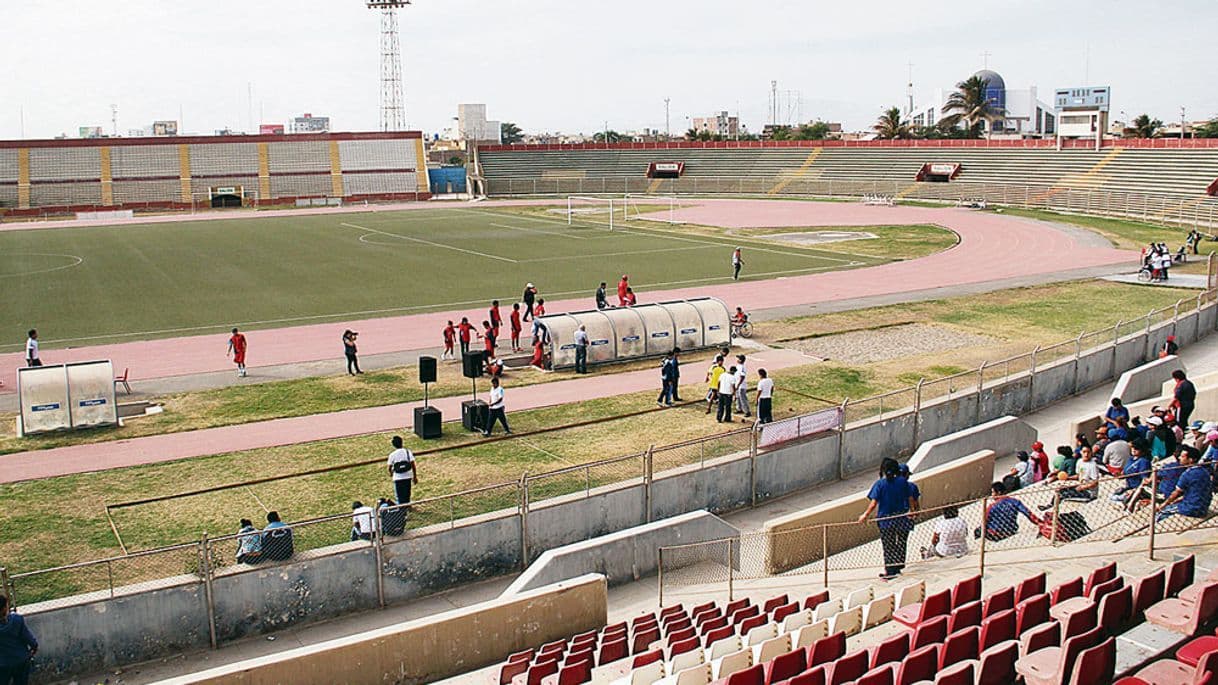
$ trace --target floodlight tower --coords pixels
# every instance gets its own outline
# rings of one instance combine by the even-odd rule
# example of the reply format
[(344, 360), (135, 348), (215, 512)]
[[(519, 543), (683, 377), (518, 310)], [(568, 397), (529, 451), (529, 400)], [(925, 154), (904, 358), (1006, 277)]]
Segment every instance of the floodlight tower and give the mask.
[(380, 127), (382, 131), (396, 131), (405, 129), (405, 110), (403, 98), (400, 48), (396, 10), (411, 5), (411, 0), (366, 0), (366, 6), (370, 9), (377, 9), (381, 11), (381, 64)]

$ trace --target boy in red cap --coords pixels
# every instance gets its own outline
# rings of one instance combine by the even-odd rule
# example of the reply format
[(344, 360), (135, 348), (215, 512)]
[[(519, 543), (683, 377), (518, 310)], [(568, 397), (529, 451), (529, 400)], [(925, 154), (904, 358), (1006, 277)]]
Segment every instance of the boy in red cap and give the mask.
[(1050, 462), (1046, 453), (1042, 442), (1036, 441), (1031, 445), (1032, 451), (1030, 456), (1034, 466), (1034, 482), (1042, 480), (1047, 476), (1050, 470)]

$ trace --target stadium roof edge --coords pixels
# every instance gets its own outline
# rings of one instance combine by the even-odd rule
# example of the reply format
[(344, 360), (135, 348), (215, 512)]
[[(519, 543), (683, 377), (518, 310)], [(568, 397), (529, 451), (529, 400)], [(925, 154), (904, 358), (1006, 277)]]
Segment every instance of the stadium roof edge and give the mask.
[(148, 145), (247, 143), (367, 140), (422, 139), (422, 131), (395, 131), (391, 132), (346, 132), (209, 136), (174, 136), (67, 139), (34, 139), (0, 140), (0, 149), (23, 148), (91, 147), (133, 146)]
[[(480, 145), (479, 152), (532, 152), (541, 151), (722, 149), (848, 148), (920, 149), (1056, 149), (1055, 139), (979, 140), (959, 139), (936, 140), (883, 140), (861, 141), (823, 140), (789, 141), (684, 141), (633, 143), (591, 143)], [(1104, 141), (1104, 148), (1169, 149), (1218, 149), (1218, 139), (1203, 139), (1154, 138), (1150, 139), (1116, 139)], [(1094, 150), (1094, 141), (1070, 139), (1062, 142), (1063, 149)]]

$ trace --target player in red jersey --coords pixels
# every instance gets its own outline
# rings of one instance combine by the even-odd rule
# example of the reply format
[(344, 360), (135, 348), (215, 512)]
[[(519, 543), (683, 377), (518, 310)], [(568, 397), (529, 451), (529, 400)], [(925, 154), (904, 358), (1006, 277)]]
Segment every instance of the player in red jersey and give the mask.
[(239, 332), (238, 328), (234, 327), (231, 332), (232, 334), (228, 342), (228, 349), (226, 355), (231, 355), (238, 369), (238, 377), (246, 377), (245, 357), (247, 348), (247, 342), (245, 336)]
[(534, 305), (533, 315), (535, 318), (540, 317), (545, 315), (545, 302), (544, 298), (538, 298), (535, 307)]
[(496, 337), (495, 332), (489, 321), (484, 321), (482, 336), (484, 340), (485, 350), (487, 358), (493, 357), (496, 343)]
[(637, 298), (632, 288), (628, 287), (626, 291), (625, 300), (625, 306), (630, 307), (637, 305)]
[(499, 301), (494, 299), (488, 312), (491, 329), (497, 338), (503, 322), (500, 312)]
[(463, 354), (469, 351), (469, 347), (471, 339), (471, 335), (474, 330), (474, 326), (470, 324), (467, 317), (462, 317), (460, 324), (458, 326), (458, 335), (460, 343), (460, 348)]
[(520, 337), (522, 329), (522, 325), (520, 307), (520, 303), (514, 303), (510, 318), (511, 344), (514, 352), (521, 352), (520, 341)]
[(617, 285), (617, 292), (619, 300), (619, 306), (622, 307), (626, 306), (627, 290), (629, 289), (628, 276), (624, 274), (621, 278)]
[(455, 359), (454, 346), (456, 335), (456, 331), (452, 321), (448, 320), (446, 327), (443, 329), (444, 351), (441, 356), (441, 359)]

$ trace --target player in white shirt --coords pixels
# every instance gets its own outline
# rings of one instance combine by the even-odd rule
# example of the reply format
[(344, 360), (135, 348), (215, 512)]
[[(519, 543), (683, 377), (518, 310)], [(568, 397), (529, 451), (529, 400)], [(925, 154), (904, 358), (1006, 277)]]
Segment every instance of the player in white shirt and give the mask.
[(758, 370), (758, 375), (760, 379), (757, 384), (758, 402), (757, 412), (758, 416), (758, 421), (763, 424), (772, 422), (772, 400), (774, 388), (774, 384), (773, 379), (769, 378), (766, 370), (763, 368)]
[(411, 500), (412, 485), (417, 483), (417, 464), (411, 451), (405, 448), (401, 436), (393, 436), (391, 443), (395, 450), (388, 457), (388, 470), (392, 477), (398, 504), (408, 504)]
[(731, 422), (732, 404), (735, 398), (734, 395), (737, 382), (737, 367), (733, 366), (719, 376), (718, 386), (717, 391), (718, 402), (717, 419), (718, 422)]
[(25, 352), (26, 365), (30, 367), (43, 366), (39, 356), (39, 351), (38, 334), (36, 329), (29, 329), (26, 345)]
[(483, 432), (483, 436), (490, 436), (496, 421), (500, 421), (504, 428), (506, 434), (512, 433), (506, 418), (505, 409), (504, 389), (501, 386), (498, 378), (492, 378), (491, 382), (492, 386), (489, 395), (488, 401), (489, 414), (486, 427)]
[(747, 385), (747, 373), (745, 361), (746, 357), (742, 354), (738, 354), (736, 358), (737, 360), (737, 370), (736, 375), (737, 379), (735, 393), (736, 407), (736, 411), (746, 417), (751, 417), (750, 406), (747, 394), (748, 390)]

